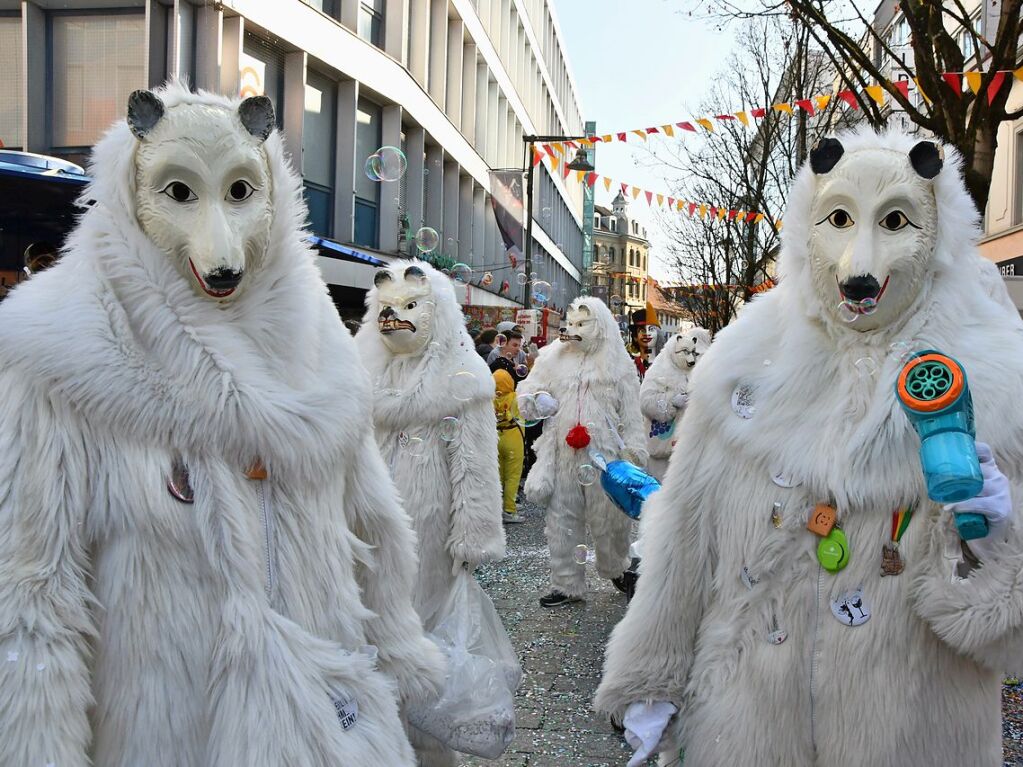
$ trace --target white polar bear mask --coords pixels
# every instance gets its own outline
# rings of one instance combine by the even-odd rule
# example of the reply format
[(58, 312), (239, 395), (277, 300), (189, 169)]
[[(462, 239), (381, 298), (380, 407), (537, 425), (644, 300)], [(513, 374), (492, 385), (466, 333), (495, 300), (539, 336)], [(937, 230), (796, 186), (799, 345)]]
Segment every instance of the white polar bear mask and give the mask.
[(435, 307), (432, 285), (423, 270), (416, 266), (408, 266), (399, 279), (389, 270), (380, 270), (373, 279), (376, 286), (379, 309), (377, 321), (383, 343), (391, 353), (397, 355), (412, 354), (422, 351), (432, 339), (432, 323)]
[(268, 160), (262, 144), (274, 128), (272, 103), (264, 96), (245, 99), (235, 111), (206, 104), (183, 104), (167, 109), (157, 96), (147, 91), (135, 91), (129, 99), (127, 123), (139, 141), (135, 157), (135, 196), (137, 221), (150, 239), (168, 256), (199, 294), (224, 301), (238, 290), (246, 270), (263, 261), (269, 242), (272, 217), (271, 182)]
[(855, 331), (865, 332), (884, 327), (900, 318), (914, 302), (935, 247), (937, 232), (937, 208), (932, 181), (942, 169), (944, 155), (938, 145), (922, 140), (907, 154), (887, 149), (867, 149), (846, 153), (837, 138), (823, 139), (810, 154), (810, 166), (818, 178), (811, 208), (810, 263), (815, 289), (832, 315)]
[(708, 331), (702, 328), (693, 328), (692, 330), (675, 335), (671, 352), (671, 361), (681, 370), (687, 372), (693, 368), (701, 355), (706, 352), (710, 344), (710, 335)]

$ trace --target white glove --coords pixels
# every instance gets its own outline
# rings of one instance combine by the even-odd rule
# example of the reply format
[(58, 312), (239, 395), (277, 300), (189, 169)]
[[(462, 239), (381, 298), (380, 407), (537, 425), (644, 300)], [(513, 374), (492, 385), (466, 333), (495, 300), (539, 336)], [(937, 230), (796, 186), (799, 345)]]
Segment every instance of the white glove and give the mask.
[(670, 403), (680, 410), (684, 410), (688, 404), (689, 396), (687, 392), (680, 392), (673, 397)]
[(538, 392), (535, 399), (537, 414), (540, 419), (545, 419), (557, 414), (559, 407), (559, 402), (552, 396), (545, 392)]
[(984, 553), (990, 553), (991, 547), (1004, 537), (1013, 509), (1008, 479), (998, 468), (989, 445), (977, 441), (976, 446), (984, 481), (980, 494), (973, 498), (957, 503), (945, 505), (945, 510), (955, 513), (971, 512), (983, 515), (988, 521), (988, 533), (985, 538), (967, 542), (972, 551), (982, 559)]
[(625, 739), (634, 750), (634, 754), (626, 767), (639, 767), (657, 750), (669, 721), (678, 710), (674, 704), (662, 701), (649, 703), (637, 702), (630, 704), (626, 710), (623, 722), (625, 729)]

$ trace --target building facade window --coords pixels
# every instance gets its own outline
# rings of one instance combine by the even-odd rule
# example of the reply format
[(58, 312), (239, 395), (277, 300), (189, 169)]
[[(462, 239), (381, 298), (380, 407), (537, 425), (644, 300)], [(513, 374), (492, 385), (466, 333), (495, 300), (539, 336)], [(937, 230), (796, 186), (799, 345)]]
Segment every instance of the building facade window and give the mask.
[(361, 0), (359, 9), (358, 22), (358, 35), (378, 48), (383, 46), (383, 26), (384, 0)]
[(0, 104), (5, 105), (0, 111), (0, 146), (9, 149), (20, 149), (24, 146), (21, 134), (21, 126), (23, 113), (22, 46), (22, 25), (20, 15), (0, 17), (0, 72), (5, 73), (0, 79)]
[(361, 171), (364, 161), (380, 148), (381, 136), (381, 108), (363, 99), (358, 100), (355, 156), (357, 169), (355, 186), (354, 233), (354, 243), (371, 248), (377, 248), (379, 241), (379, 229), (378, 216), (380, 184), (372, 181)]
[(327, 15), (335, 19), (339, 18), (340, 10), (340, 4), (341, 0), (302, 0), (307, 4), (313, 7)]
[(617, 221), (615, 218), (611, 218), (613, 219), (610, 219), (610, 231), (616, 233), (617, 231)]
[(283, 126), (284, 71), (285, 67), (284, 52), (263, 39), (247, 31), (240, 60), (241, 65), (240, 80), (240, 96), (245, 97), (264, 95), (270, 99), (274, 107), (276, 124), (279, 129)]
[(309, 70), (306, 77), (304, 118), (302, 136), (302, 162), (305, 193), (312, 231), (321, 236), (333, 236), (334, 191), (336, 144), (336, 108), (337, 86), (333, 80), (314, 70)]
[(616, 255), (616, 251), (614, 247), (610, 247), (609, 252), (610, 263), (613, 264), (615, 263)]
[(97, 14), (55, 13), (49, 16), (48, 70), (51, 82), (49, 108), (51, 153), (82, 164), (90, 148), (115, 119), (123, 115), (131, 91), (145, 88), (145, 17), (143, 13)]
[(1015, 163), (1016, 171), (1014, 175), (1015, 181), (1014, 200), (1015, 198), (1013, 221), (1013, 225), (1023, 224), (1023, 130), (1019, 130), (1015, 135)]

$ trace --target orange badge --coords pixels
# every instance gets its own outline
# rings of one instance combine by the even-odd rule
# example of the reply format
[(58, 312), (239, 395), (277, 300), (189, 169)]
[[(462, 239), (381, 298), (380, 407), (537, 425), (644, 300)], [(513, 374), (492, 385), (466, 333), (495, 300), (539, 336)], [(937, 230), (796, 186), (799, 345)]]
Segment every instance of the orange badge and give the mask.
[(835, 509), (829, 505), (825, 504), (818, 504), (811, 515), (807, 525), (807, 529), (816, 534), (822, 537), (826, 537), (831, 531), (835, 524), (837, 519), (837, 513)]

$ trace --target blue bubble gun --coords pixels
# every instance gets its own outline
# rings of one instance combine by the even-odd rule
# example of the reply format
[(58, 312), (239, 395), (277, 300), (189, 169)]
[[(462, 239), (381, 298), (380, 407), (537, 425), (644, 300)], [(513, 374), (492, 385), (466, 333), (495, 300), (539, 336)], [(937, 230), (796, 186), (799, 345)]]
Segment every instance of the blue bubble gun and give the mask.
[[(974, 411), (965, 370), (954, 358), (933, 350), (927, 350), (913, 355), (905, 364), (896, 383), (896, 395), (903, 409), (921, 440), (920, 457), (929, 497), (941, 504), (960, 502), (979, 495), (983, 486), (983, 477), (975, 445)], [(960, 537), (966, 541), (984, 537), (989, 532), (985, 516), (974, 513), (959, 513), (955, 520)]]
[(607, 496), (628, 516), (633, 519), (639, 519), (643, 504), (650, 495), (661, 487), (659, 481), (637, 466), (625, 460), (606, 461), (602, 454), (590, 449), (591, 462), (601, 470), (601, 485)]

